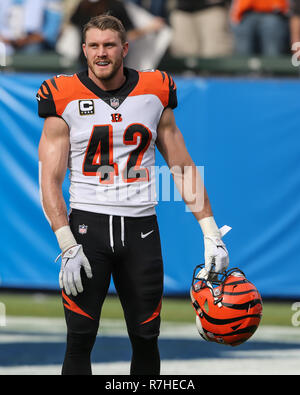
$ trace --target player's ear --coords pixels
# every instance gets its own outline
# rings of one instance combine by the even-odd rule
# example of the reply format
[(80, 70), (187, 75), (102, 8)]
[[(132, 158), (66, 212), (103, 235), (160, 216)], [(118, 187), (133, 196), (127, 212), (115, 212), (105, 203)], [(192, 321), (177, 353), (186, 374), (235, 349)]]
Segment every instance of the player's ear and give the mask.
[(125, 58), (127, 56), (128, 52), (129, 46), (128, 42), (125, 42), (123, 45), (123, 58)]
[(86, 58), (87, 58), (86, 49), (86, 44), (84, 43), (83, 42), (82, 47), (83, 51)]

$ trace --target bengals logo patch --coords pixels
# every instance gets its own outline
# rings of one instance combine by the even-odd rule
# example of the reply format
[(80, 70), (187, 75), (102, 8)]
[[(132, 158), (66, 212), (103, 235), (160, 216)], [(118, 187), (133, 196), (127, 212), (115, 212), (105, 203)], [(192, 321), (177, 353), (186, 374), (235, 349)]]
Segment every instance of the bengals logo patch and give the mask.
[(122, 120), (122, 115), (119, 113), (114, 113), (116, 114), (111, 114), (111, 119), (112, 117), (111, 121), (114, 122), (122, 122), (123, 118)]

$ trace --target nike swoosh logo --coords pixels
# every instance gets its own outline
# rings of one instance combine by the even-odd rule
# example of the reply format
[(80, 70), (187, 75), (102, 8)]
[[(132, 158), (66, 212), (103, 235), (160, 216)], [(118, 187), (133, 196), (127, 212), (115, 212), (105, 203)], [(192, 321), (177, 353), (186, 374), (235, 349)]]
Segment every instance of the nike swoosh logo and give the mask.
[(141, 232), (141, 238), (143, 239), (150, 235), (150, 234), (154, 232), (154, 230), (153, 230), (149, 232), (144, 234), (145, 233)]

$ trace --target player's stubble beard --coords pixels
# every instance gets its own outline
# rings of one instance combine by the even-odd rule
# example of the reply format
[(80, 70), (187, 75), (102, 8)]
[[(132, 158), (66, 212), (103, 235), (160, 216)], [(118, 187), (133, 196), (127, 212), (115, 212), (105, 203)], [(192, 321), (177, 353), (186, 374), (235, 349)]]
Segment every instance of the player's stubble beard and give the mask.
[[(123, 51), (118, 58), (114, 61), (110, 61), (112, 60), (106, 58), (94, 60), (92, 61), (88, 60), (88, 66), (90, 70), (98, 80), (107, 82), (111, 80), (116, 76), (120, 69), (121, 68), (123, 68)], [(101, 61), (109, 61), (110, 63), (110, 70), (97, 70), (97, 66), (95, 63)]]

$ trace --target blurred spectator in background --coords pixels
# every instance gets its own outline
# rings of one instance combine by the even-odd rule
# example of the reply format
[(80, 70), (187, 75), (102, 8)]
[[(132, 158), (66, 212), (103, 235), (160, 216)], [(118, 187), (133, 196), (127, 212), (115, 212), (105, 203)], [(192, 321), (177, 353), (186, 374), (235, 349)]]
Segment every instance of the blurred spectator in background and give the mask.
[(6, 44), (6, 50), (8, 55), (18, 52), (31, 53), (37, 53), (44, 50), (54, 49), (61, 27), (63, 17), (62, 13), (61, 0), (1, 0), (0, 5), (0, 40)]
[[(169, 1), (165, 0), (150, 0), (150, 2), (149, 7), (146, 7), (150, 12), (153, 15), (167, 19), (167, 10), (166, 3)], [(144, 3), (146, 3), (142, 0), (128, 0), (126, 1), (132, 2), (140, 6), (144, 6)]]
[(300, 0), (291, 0), (291, 7), (290, 28), (290, 32), (291, 46), (293, 51), (295, 52), (299, 51), (300, 47)]
[(255, 54), (260, 54), (266, 56), (277, 56), (287, 51), (289, 24), (288, 16), (289, 12), (289, 0), (233, 0), (231, 8), (231, 19), (233, 31), (235, 39), (235, 50), (237, 54), (249, 56)]
[(225, 5), (229, 2), (225, 0), (177, 0), (177, 6), (171, 11), (170, 18), (170, 22), (173, 29), (173, 35), (171, 47), (171, 51), (172, 55), (182, 57), (186, 56), (211, 57), (225, 56), (232, 53), (232, 39), (229, 26), (228, 7)]

